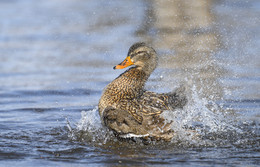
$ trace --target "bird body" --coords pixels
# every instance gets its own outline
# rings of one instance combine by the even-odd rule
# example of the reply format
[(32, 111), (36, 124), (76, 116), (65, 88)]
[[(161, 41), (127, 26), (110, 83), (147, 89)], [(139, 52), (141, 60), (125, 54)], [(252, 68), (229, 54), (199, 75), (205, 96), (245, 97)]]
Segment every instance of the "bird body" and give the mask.
[(104, 90), (98, 105), (100, 115), (103, 123), (119, 137), (143, 137), (141, 138), (149, 137), (158, 139), (170, 140), (174, 134), (170, 127), (171, 123), (167, 123), (164, 118), (160, 117), (161, 113), (166, 110), (172, 110), (183, 107), (186, 103), (186, 97), (179, 91), (167, 93), (161, 93), (161, 94), (148, 91), (144, 89), (145, 84), (151, 73), (153, 72), (157, 65), (157, 55), (153, 48), (150, 47), (143, 43), (137, 43), (130, 47), (127, 58), (120, 64), (114, 67), (114, 69), (120, 69), (134, 64), (135, 66), (127, 70), (110, 83)]

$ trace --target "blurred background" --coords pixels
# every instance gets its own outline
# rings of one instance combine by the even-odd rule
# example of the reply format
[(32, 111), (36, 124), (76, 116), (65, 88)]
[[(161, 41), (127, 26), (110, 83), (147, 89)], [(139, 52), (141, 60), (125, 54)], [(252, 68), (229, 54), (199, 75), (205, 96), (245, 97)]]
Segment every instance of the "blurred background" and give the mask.
[[(183, 165), (208, 165), (212, 162), (220, 165), (231, 162), (242, 166), (246, 164), (255, 165), (259, 164), (259, 148), (260, 86), (260, 2), (256, 0), (145, 0), (32, 0), (0, 0), (0, 153), (0, 159), (3, 165), (9, 165), (14, 163), (25, 165), (65, 165), (69, 163), (84, 163), (89, 162), (95, 165), (116, 164), (121, 161), (131, 164), (147, 164), (160, 163)], [(103, 147), (93, 147), (93, 142), (78, 143), (81, 139), (70, 137), (65, 118), (71, 119), (72, 126), (80, 121), (82, 127), (76, 130), (81, 130), (91, 126), (95, 133), (90, 135), (92, 140), (94, 135), (103, 136), (103, 132), (99, 132), (101, 122), (91, 123), (89, 119), (99, 120), (96, 107), (104, 87), (125, 70), (113, 70), (112, 67), (120, 62), (126, 57), (129, 48), (133, 43), (143, 41), (154, 47), (159, 56), (159, 66), (149, 79), (146, 88), (153, 91), (162, 92), (170, 91), (182, 84), (188, 86), (187, 95), (190, 99), (189, 105), (181, 116), (181, 125), (194, 124), (194, 120), (213, 129), (222, 126), (223, 119), (218, 120), (214, 126), (210, 124), (217, 117), (206, 115), (210, 113), (232, 113), (232, 118), (245, 125), (241, 129), (232, 131), (236, 138), (229, 133), (223, 135), (231, 137), (223, 139), (215, 137), (219, 140), (225, 140), (228, 144), (224, 146), (213, 140), (211, 144), (217, 148), (200, 153), (195, 150), (197, 157), (192, 155), (192, 147), (185, 145), (186, 151), (181, 153), (170, 149), (161, 154), (162, 148), (156, 148), (151, 157), (149, 149), (143, 152), (134, 146), (120, 152), (114, 143), (111, 156), (111, 148)], [(188, 139), (188, 143), (196, 143), (200, 146), (205, 140), (199, 142)], [(232, 157), (237, 149), (240, 155)], [(140, 159), (135, 159), (133, 155), (138, 153)], [(243, 125), (231, 123), (232, 126), (240, 127)], [(184, 162), (180, 163), (183, 157), (187, 157)], [(30, 163), (37, 158), (37, 163)], [(207, 116), (210, 120), (203, 122)], [(231, 151), (224, 150), (227, 146)], [(237, 147), (244, 144), (244, 148)], [(218, 158), (224, 156), (224, 160)], [(100, 140), (105, 141), (101, 136)], [(170, 148), (174, 148), (174, 143)], [(160, 153), (161, 157), (156, 157)], [(201, 162), (203, 157), (205, 161)]]

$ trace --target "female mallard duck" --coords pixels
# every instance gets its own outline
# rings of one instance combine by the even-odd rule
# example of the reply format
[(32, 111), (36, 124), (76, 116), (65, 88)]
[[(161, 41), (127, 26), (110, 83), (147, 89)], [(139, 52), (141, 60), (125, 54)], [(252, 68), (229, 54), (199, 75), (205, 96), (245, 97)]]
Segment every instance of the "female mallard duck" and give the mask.
[(135, 66), (127, 70), (109, 84), (105, 89), (98, 105), (100, 115), (103, 123), (119, 137), (127, 138), (132, 137), (151, 138), (169, 140), (173, 137), (173, 132), (170, 127), (171, 123), (167, 123), (160, 115), (164, 110), (173, 110), (176, 108), (181, 108), (185, 105), (187, 101), (181, 89), (174, 92), (158, 94), (153, 92), (147, 91), (144, 88), (145, 83), (156, 67), (158, 59), (155, 50), (144, 43), (136, 43), (130, 47), (127, 57), (124, 61), (114, 67), (114, 69), (121, 69), (135, 64)]

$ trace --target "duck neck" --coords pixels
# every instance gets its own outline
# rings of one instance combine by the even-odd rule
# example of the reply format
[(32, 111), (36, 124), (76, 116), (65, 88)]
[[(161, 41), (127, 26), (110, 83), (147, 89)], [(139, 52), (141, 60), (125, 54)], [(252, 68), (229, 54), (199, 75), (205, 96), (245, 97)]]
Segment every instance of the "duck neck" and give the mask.
[(141, 69), (137, 67), (133, 67), (131, 68), (126, 72), (128, 73), (127, 78), (130, 80), (132, 80), (132, 82), (137, 82), (141, 84), (144, 84), (147, 80), (149, 78), (150, 74)]
[(135, 90), (137, 92), (142, 91), (144, 87), (145, 83), (149, 77), (151, 75), (149, 74), (148, 74), (142, 70), (141, 70), (136, 67), (133, 67), (131, 68), (119, 76), (118, 78), (122, 78), (123, 79), (125, 84), (128, 85), (128, 88), (131, 89)]
[(158, 64), (145, 64), (142, 66), (137, 66), (136, 68), (141, 71), (142, 71), (146, 74), (147, 78), (148, 78), (155, 69), (157, 65)]

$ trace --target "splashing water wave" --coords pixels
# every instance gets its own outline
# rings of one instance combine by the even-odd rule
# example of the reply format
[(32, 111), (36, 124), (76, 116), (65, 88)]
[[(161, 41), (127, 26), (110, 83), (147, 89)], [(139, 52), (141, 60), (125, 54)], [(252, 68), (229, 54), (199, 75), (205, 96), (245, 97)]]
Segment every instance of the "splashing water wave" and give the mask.
[[(246, 144), (248, 142), (256, 146), (259, 146), (259, 141), (257, 140), (257, 134), (259, 130), (257, 125), (253, 126), (243, 122), (243, 126), (240, 121), (236, 121), (236, 117), (230, 113), (224, 112), (222, 108), (215, 104), (210, 106), (215, 106), (209, 108), (208, 105), (213, 102), (210, 102), (204, 98), (200, 99), (195, 86), (192, 86), (188, 104), (184, 108), (173, 111), (165, 111), (162, 115), (168, 122), (173, 121), (171, 128), (177, 133), (170, 143), (175, 146), (192, 147), (210, 147), (225, 146)], [(70, 133), (69, 137), (74, 140), (100, 145), (109, 143), (110, 142), (118, 142), (118, 139), (114, 136), (112, 132), (102, 125), (98, 112), (98, 108), (96, 106), (94, 109), (87, 111), (81, 111), (81, 120), (77, 123), (75, 128), (72, 128), (68, 122)], [(156, 145), (156, 141), (151, 143)], [(251, 126), (251, 129), (246, 128)]]

